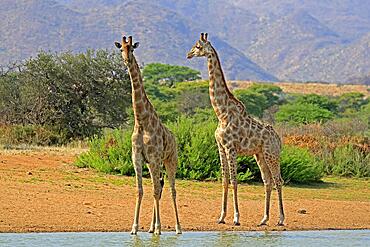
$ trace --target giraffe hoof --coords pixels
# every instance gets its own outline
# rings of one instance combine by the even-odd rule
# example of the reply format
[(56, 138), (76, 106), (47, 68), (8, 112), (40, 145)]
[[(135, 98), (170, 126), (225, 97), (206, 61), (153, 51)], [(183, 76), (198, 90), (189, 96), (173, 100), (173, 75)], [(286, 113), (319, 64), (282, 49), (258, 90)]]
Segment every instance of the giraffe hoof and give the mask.
[(225, 224), (225, 221), (223, 220), (219, 220), (218, 219), (217, 224)]
[(135, 231), (131, 231), (131, 233), (129, 234), (133, 235), (137, 235), (137, 232)]
[(264, 222), (262, 222), (256, 226), (260, 227), (268, 225)]
[(240, 226), (240, 222), (234, 222), (235, 227), (236, 226)]
[(284, 226), (284, 223), (282, 222), (278, 222), (277, 226)]
[(148, 233), (154, 233), (154, 228), (153, 230), (152, 228), (148, 230)]
[(180, 225), (176, 225), (175, 229), (176, 227), (176, 234), (182, 234), (182, 231)]

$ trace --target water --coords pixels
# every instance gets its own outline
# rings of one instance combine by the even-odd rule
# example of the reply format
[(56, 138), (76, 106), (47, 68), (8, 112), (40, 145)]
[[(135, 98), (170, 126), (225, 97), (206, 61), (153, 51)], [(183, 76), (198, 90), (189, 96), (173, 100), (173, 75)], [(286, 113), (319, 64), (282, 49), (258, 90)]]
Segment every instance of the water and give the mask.
[(0, 234), (0, 246), (25, 246), (29, 247), (38, 246), (123, 246), (261, 246), (265, 247), (274, 246), (282, 246), (286, 247), (293, 246), (298, 246), (302, 247), (309, 246), (321, 246), (319, 247), (332, 246), (338, 247), (345, 246), (370, 246), (370, 230), (358, 230), (354, 231), (340, 230), (338, 231), (296, 231), (274, 232), (186, 232), (181, 235), (177, 235), (173, 232), (165, 232), (160, 236), (155, 236), (149, 233), (141, 232), (136, 236), (132, 236), (128, 233), (116, 232), (105, 232), (73, 233), (8, 233)]

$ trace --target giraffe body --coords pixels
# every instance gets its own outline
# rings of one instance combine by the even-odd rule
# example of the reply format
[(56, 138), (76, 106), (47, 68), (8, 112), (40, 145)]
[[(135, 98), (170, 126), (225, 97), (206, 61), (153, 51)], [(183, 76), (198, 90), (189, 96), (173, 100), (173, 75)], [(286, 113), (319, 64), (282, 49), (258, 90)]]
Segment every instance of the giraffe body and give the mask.
[(140, 70), (133, 53), (134, 49), (138, 46), (138, 43), (133, 44), (131, 35), (126, 42), (126, 37), (123, 37), (122, 44), (117, 42), (115, 44), (121, 51), (123, 60), (128, 69), (131, 81), (132, 89), (132, 99), (135, 122), (134, 129), (132, 135), (132, 159), (135, 170), (136, 176), (137, 195), (134, 220), (131, 234), (137, 234), (139, 223), (139, 214), (143, 195), (142, 178), (142, 166), (146, 163), (149, 169), (153, 185), (153, 191), (154, 201), (152, 222), (150, 227), (149, 232), (157, 234), (161, 234), (161, 228), (159, 208), (159, 201), (161, 197), (163, 185), (163, 179), (161, 176), (161, 165), (165, 167), (170, 185), (170, 189), (173, 201), (176, 223), (176, 233), (180, 234), (181, 232), (176, 202), (175, 176), (178, 162), (177, 151), (175, 138), (171, 132), (163, 125), (153, 107), (146, 95), (144, 88)]
[(279, 199), (280, 218), (278, 224), (282, 226), (285, 219), (282, 198), (282, 187), (283, 181), (281, 177), (279, 160), (281, 151), (281, 139), (272, 126), (261, 122), (247, 114), (246, 110), (243, 104), (235, 98), (228, 88), (226, 82), (217, 53), (210, 43), (207, 39), (207, 35), (202, 33), (200, 39), (192, 48), (187, 56), (189, 59), (195, 56), (200, 57), (204, 56), (208, 59), (209, 81), (210, 79), (209, 89), (211, 102), (219, 123), (215, 132), (215, 136), (219, 151), (222, 172), (223, 190), (221, 213), (218, 223), (225, 223), (227, 204), (228, 187), (230, 182), (233, 188), (234, 216), (234, 224), (239, 226), (239, 214), (237, 192), (237, 155), (254, 155), (261, 172), (262, 177), (265, 187), (265, 210), (263, 218), (259, 225), (265, 225), (269, 218), (270, 200), (273, 184), (277, 188)]

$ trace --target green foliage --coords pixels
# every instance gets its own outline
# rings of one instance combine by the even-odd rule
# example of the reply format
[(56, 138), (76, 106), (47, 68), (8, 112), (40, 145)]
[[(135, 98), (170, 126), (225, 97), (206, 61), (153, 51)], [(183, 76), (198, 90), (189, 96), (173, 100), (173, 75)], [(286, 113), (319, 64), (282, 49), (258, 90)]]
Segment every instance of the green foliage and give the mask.
[(293, 182), (294, 183), (303, 183), (316, 182), (320, 180), (323, 174), (322, 171), (322, 166), (308, 150), (302, 148), (291, 146), (286, 145), (283, 149), (281, 155), (281, 173), (285, 183)]
[[(116, 129), (116, 130), (108, 132), (102, 137), (94, 136), (89, 142), (89, 151), (80, 155), (75, 162), (78, 167), (84, 167), (93, 168), (99, 171), (107, 173), (113, 173), (132, 176), (135, 172), (132, 164), (131, 155), (131, 130), (124, 130)], [(144, 176), (149, 172), (145, 169)]]
[(191, 81), (195, 80), (200, 79), (200, 72), (185, 66), (181, 66), (165, 64), (157, 63), (152, 63), (145, 66), (143, 70), (143, 77), (146, 82), (155, 83), (172, 87), (178, 82), (187, 81)]
[(284, 101), (284, 94), (281, 88), (277, 86), (271, 84), (259, 83), (260, 84), (254, 83), (248, 89), (249, 91), (258, 93), (263, 95), (266, 97), (267, 101), (266, 105), (266, 109), (274, 105), (283, 103)]
[(161, 86), (150, 83), (146, 86), (147, 93), (149, 98), (161, 119), (161, 120), (165, 122), (169, 121), (174, 122), (181, 115), (193, 116), (195, 114), (200, 110), (211, 109), (211, 106), (208, 91), (208, 82), (203, 81), (201, 82), (185, 82), (177, 83), (176, 86), (177, 87), (169, 88), (165, 86)]
[(194, 82), (190, 83), (188, 82), (186, 83), (179, 83), (176, 87), (176, 91), (178, 91), (178, 95), (176, 99), (177, 104), (177, 108), (180, 113), (187, 115), (194, 115), (198, 109), (204, 109), (211, 108), (211, 104), (208, 89), (208, 82), (204, 83)]
[(328, 110), (321, 107), (317, 105), (304, 103), (289, 103), (281, 106), (279, 110), (276, 114), (276, 120), (279, 122), (287, 122), (291, 124), (300, 124), (319, 123), (323, 123), (329, 120), (334, 118), (334, 114)]
[(219, 162), (219, 158), (217, 146), (214, 136), (214, 133), (217, 126), (217, 122), (210, 122), (196, 123), (190, 118), (180, 117), (177, 122), (170, 125), (170, 127), (176, 136), (178, 144), (179, 163), (178, 176), (180, 178), (195, 179), (197, 180), (212, 179), (219, 177), (220, 169)]
[(260, 118), (263, 116), (263, 112), (274, 105), (278, 105), (285, 101), (282, 99), (284, 98), (282, 90), (277, 86), (269, 84), (254, 84), (246, 89), (238, 89), (233, 92), (236, 97), (241, 101), (242, 101), (246, 108), (247, 112), (251, 114)]
[(336, 101), (326, 96), (319, 95), (315, 94), (309, 94), (305, 95), (300, 95), (295, 99), (294, 103), (297, 104), (308, 104), (315, 105), (323, 109), (325, 109), (335, 114), (338, 110), (338, 105)]
[(338, 100), (339, 110), (343, 115), (345, 115), (352, 114), (359, 111), (362, 107), (368, 103), (369, 103), (369, 99), (365, 98), (363, 94), (361, 93), (354, 92), (350, 93), (346, 93), (340, 96)]
[(42, 52), (38, 54), (36, 58), (29, 59), (16, 71), (1, 76), (0, 83), (0, 104), (1, 108), (0, 123), (11, 124), (34, 125), (47, 126), (57, 133), (62, 133), (66, 138), (65, 142), (75, 138), (82, 138), (99, 133), (102, 128), (107, 127), (115, 128), (123, 124), (127, 118), (126, 109), (130, 104), (130, 84), (126, 69), (122, 65), (120, 56), (103, 50), (95, 51), (88, 51), (83, 54), (74, 54), (70, 53), (54, 54)]
[(263, 111), (267, 109), (267, 98), (263, 95), (259, 93), (250, 91), (247, 89), (239, 89), (234, 91), (234, 95), (243, 103), (248, 113), (261, 118), (263, 114)]
[[(176, 137), (178, 149), (178, 164), (177, 177), (183, 179), (206, 180), (211, 180), (220, 179), (220, 167), (219, 154), (214, 136), (214, 132), (217, 126), (217, 122), (211, 120), (203, 122), (197, 122), (194, 118), (180, 117), (177, 121), (169, 124), (169, 127)], [(76, 164), (81, 167), (91, 167), (104, 172), (113, 173), (117, 173), (125, 175), (134, 175), (134, 170), (131, 161), (131, 146), (130, 137), (131, 131), (115, 130), (100, 138), (96, 137), (91, 140), (90, 145), (90, 151), (79, 156)], [(321, 168), (319, 164), (309, 152), (304, 149), (286, 146), (283, 151), (281, 159), (282, 175), (285, 182), (304, 183), (318, 181), (321, 177)], [(237, 158), (238, 168), (238, 174), (237, 178), (239, 182), (257, 181), (261, 181), (260, 171), (253, 157), (247, 156), (241, 156)], [(145, 171), (147, 175), (147, 169)]]
[(333, 152), (328, 152), (324, 157), (324, 170), (326, 174), (339, 176), (354, 177), (370, 177), (370, 153), (365, 150), (361, 150), (358, 146), (350, 145), (338, 146)]

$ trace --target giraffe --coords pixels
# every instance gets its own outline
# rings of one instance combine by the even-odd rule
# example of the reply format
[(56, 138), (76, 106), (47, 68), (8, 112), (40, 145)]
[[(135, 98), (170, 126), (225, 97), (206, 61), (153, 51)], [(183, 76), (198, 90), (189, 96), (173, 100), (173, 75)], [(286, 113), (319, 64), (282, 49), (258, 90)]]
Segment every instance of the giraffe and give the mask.
[(201, 33), (200, 38), (187, 54), (188, 59), (195, 57), (207, 57), (208, 61), (209, 79), (209, 91), (212, 106), (219, 121), (218, 127), (215, 132), (215, 137), (218, 147), (221, 165), (223, 190), (222, 200), (221, 215), (218, 221), (219, 224), (224, 224), (226, 215), (228, 190), (229, 183), (231, 183), (233, 190), (234, 218), (233, 225), (240, 225), (237, 192), (237, 166), (236, 159), (237, 155), (254, 155), (260, 170), (264, 184), (265, 190), (265, 205), (263, 218), (259, 224), (259, 226), (265, 225), (269, 219), (271, 192), (274, 184), (278, 193), (280, 218), (277, 225), (284, 225), (284, 215), (282, 195), (282, 188), (283, 180), (281, 176), (279, 159), (282, 146), (280, 138), (272, 126), (261, 122), (247, 114), (245, 107), (229, 90), (222, 70), (219, 58), (216, 51), (208, 40), (208, 34)]
[(135, 169), (136, 177), (137, 194), (134, 221), (133, 224), (131, 234), (137, 234), (139, 223), (139, 216), (141, 203), (143, 195), (142, 178), (142, 164), (147, 162), (153, 185), (153, 191), (154, 201), (152, 221), (149, 232), (157, 235), (161, 234), (161, 225), (160, 218), (159, 201), (161, 197), (163, 185), (163, 180), (161, 176), (161, 165), (163, 164), (166, 170), (169, 181), (175, 215), (176, 223), (175, 229), (177, 234), (181, 234), (181, 229), (176, 202), (175, 176), (177, 168), (178, 159), (175, 139), (173, 135), (161, 122), (153, 106), (150, 102), (145, 92), (140, 70), (133, 52), (138, 47), (139, 43), (132, 43), (132, 35), (127, 38), (123, 35), (122, 43), (115, 42), (115, 46), (120, 49), (124, 64), (127, 66), (131, 81), (132, 91), (132, 102), (135, 122), (132, 137), (132, 161)]

